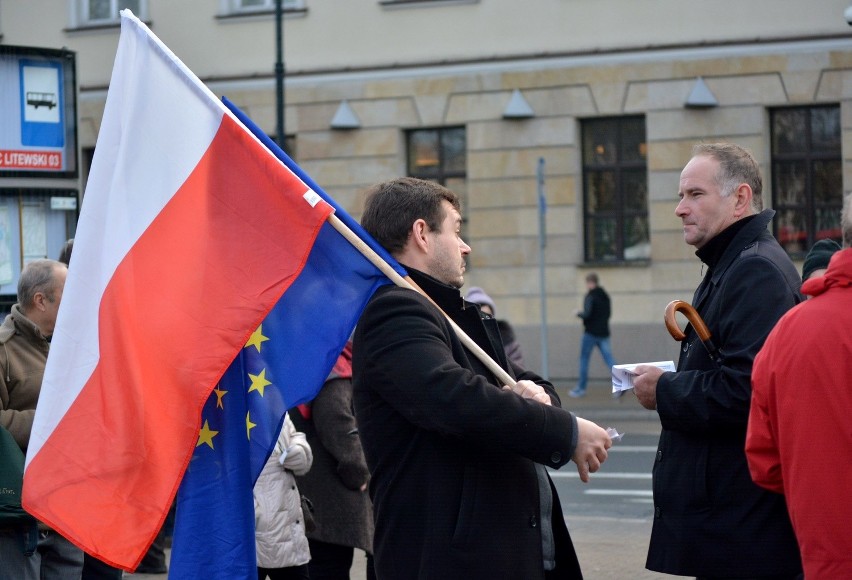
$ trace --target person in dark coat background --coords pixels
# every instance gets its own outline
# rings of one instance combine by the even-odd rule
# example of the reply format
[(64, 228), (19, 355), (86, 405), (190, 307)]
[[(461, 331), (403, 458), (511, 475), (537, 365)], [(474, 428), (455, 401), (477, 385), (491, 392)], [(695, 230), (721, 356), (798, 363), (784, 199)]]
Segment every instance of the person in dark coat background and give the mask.
[[(584, 299), (584, 309), (576, 311), (576, 315), (583, 320), (584, 332), (582, 337), (579, 364), (578, 382), (575, 388), (569, 392), (569, 396), (576, 398), (585, 396), (587, 386), (589, 362), (594, 348), (598, 348), (607, 366), (611, 370), (616, 363), (612, 353), (610, 340), (609, 319), (611, 315), (611, 301), (609, 296), (599, 284), (599, 279), (597, 273), (591, 272), (586, 275), (587, 294)], [(619, 391), (617, 396), (621, 395), (624, 391)]]
[(758, 487), (750, 478), (744, 447), (750, 407), (752, 363), (770, 331), (785, 312), (801, 301), (799, 276), (794, 264), (766, 228), (775, 212), (762, 209), (760, 167), (749, 152), (734, 144), (699, 144), (681, 174), (676, 215), (682, 219), (685, 241), (708, 268), (691, 302), (705, 322), (718, 349), (718, 361), (711, 356), (691, 325), (686, 329), (676, 372), (665, 372), (651, 365), (637, 366), (634, 391), (643, 407), (657, 410), (662, 427), (653, 473), (654, 517), (646, 568), (664, 573), (714, 579), (751, 578), (796, 579), (802, 573), (801, 559), (783, 496)]
[(493, 317), (496, 320), (501, 339), (508, 359), (520, 368), (526, 368), (521, 348), (514, 331), (511, 325), (508, 321), (496, 318), (496, 305), (490, 296), (480, 287), (473, 286), (469, 289), (465, 300), (479, 305), (482, 312), (487, 316)]
[(532, 373), (522, 371), (513, 387), (501, 385), (489, 369), (466, 349), (439, 307), (504, 369), (510, 369), (493, 319), (481, 319), (478, 308), (461, 297), (465, 259), (471, 248), (459, 236), (461, 220), (457, 195), (436, 183), (412, 178), (402, 178), (374, 186), (369, 192), (361, 225), (405, 267), (410, 277), (428, 296), (397, 286), (380, 287), (368, 303), (355, 330), (353, 352), (353, 380), (356, 416), (371, 477), (370, 486), (375, 518), (374, 559), (377, 577), (389, 579), (508, 578), (530, 580), (582, 577), (557, 494), (544, 466), (557, 468), (573, 459), (583, 481), (604, 462), (611, 439), (603, 429), (560, 408), (554, 386)]
[(309, 406), (299, 406), (299, 411), (290, 414), (298, 430), (304, 432), (313, 451), (313, 464), (310, 471), (297, 479), (299, 490), (312, 502), (315, 528), (307, 532), (312, 559), (308, 566), (311, 580), (349, 580), (355, 547), (367, 553), (366, 580), (375, 580), (372, 562), (373, 521), (372, 507), (367, 490), (370, 475), (361, 445), (352, 403), (351, 342), (348, 342), (319, 393)]

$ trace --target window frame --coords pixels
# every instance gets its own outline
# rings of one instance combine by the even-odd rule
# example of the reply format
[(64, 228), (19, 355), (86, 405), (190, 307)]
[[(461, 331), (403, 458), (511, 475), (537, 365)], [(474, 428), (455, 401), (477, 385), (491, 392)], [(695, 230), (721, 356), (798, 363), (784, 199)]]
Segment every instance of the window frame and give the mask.
[[(462, 238), (466, 239), (467, 224), (468, 220), (467, 215), (467, 161), (468, 157), (467, 150), (467, 127), (463, 125), (454, 125), (450, 126), (430, 127), (421, 127), (404, 130), (405, 142), (405, 154), (406, 176), (433, 181), (447, 188), (447, 182), (453, 180), (460, 180), (465, 184), (464, 191), (462, 191), (449, 187), (459, 198), (462, 209), (462, 221), (461, 232)], [(412, 136), (417, 133), (425, 133), (427, 132), (437, 132), (437, 168), (436, 172), (422, 171), (415, 171), (411, 161)], [(461, 131), (464, 139), (464, 168), (460, 170), (445, 169), (446, 163), (446, 152), (443, 146), (444, 141), (448, 136), (448, 131)]]
[[(775, 211), (772, 227), (773, 234), (788, 254), (794, 258), (804, 258), (808, 250), (820, 239), (832, 239), (839, 242), (841, 238), (840, 227), (840, 217), (843, 201), (843, 175), (842, 118), (839, 104), (816, 104), (774, 108), (769, 110), (771, 195), (772, 207)], [(806, 112), (807, 117), (804, 130), (807, 150), (796, 152), (780, 152), (776, 150), (776, 115), (796, 111)], [(837, 117), (837, 149), (820, 151), (813, 148), (812, 115), (818, 109), (833, 109)], [(805, 169), (803, 203), (786, 203), (781, 201), (780, 180), (776, 178), (780, 167), (796, 163), (804, 164)], [(818, 173), (815, 164), (833, 162), (839, 166), (839, 187), (836, 201), (830, 203), (818, 202), (815, 193), (815, 178)], [(790, 249), (796, 242), (787, 241), (783, 235), (781, 221), (785, 211), (794, 212), (803, 212), (805, 217), (803, 239), (800, 231), (794, 234), (803, 242), (799, 249)], [(817, 215), (820, 211), (834, 211), (837, 217), (837, 226), (836, 235), (817, 237)]]
[[(109, 0), (110, 4), (110, 16), (107, 18), (92, 18), (90, 15), (90, 0), (76, 0), (73, 4), (75, 10), (73, 16), (73, 20), (74, 28), (91, 28), (115, 26), (120, 25), (120, 10), (124, 9), (119, 6), (120, 0)], [(139, 4), (139, 11), (135, 14), (141, 21), (148, 21), (149, 0), (138, 0)]]
[[(650, 262), (650, 224), (647, 147), (647, 117), (641, 114), (580, 119), (580, 148), (582, 183), (582, 205), (583, 263), (590, 265), (645, 265)], [(586, 140), (590, 130), (597, 124), (602, 125), (615, 123), (615, 161), (596, 163), (586, 157)], [(589, 183), (592, 175), (597, 174), (603, 176), (609, 173), (615, 176), (614, 182), (612, 210), (591, 211)], [(595, 244), (590, 242), (596, 230), (591, 226), (595, 221), (614, 220), (615, 226), (615, 254), (612, 258), (591, 255)], [(628, 219), (643, 218), (647, 234), (648, 254), (633, 258), (625, 257)], [(640, 150), (640, 160), (625, 161), (621, 159), (621, 152), (625, 143), (626, 124), (641, 121), (644, 132), (642, 140), (637, 142)], [(645, 204), (642, 210), (630, 209), (626, 201), (626, 183), (629, 176), (638, 172), (644, 173)]]
[[(258, 14), (267, 14), (275, 11), (275, 0), (262, 0), (264, 4), (257, 6), (242, 6), (242, 0), (220, 0), (220, 11), (221, 15), (234, 16)], [(282, 11), (301, 11), (305, 10), (306, 0), (282, 0)]]
[(437, 6), (458, 5), (478, 4), (481, 0), (379, 0), (379, 5), (384, 9), (409, 8), (433, 7)]

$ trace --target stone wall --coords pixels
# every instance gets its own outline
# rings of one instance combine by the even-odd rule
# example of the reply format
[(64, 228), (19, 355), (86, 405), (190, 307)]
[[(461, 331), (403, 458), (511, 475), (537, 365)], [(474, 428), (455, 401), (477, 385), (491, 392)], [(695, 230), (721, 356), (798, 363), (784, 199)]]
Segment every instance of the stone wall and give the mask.
[[(751, 149), (762, 166), (765, 182), (764, 204), (771, 207), (769, 109), (789, 105), (839, 104), (841, 108), (845, 190), (852, 184), (852, 47), (839, 41), (803, 41), (772, 45), (753, 45), (508, 62), (300, 77), (287, 82), (286, 128), (296, 136), (297, 161), (320, 185), (357, 218), (362, 208), (363, 187), (405, 173), (405, 130), (453, 126), (466, 126), (467, 144), (466, 233), (472, 249), (466, 283), (485, 287), (497, 303), (501, 314), (521, 330), (531, 351), (538, 342), (540, 311), (538, 219), (536, 169), (540, 158), (545, 159), (545, 192), (548, 204), (545, 272), (553, 374), (572, 376), (579, 325), (573, 314), (585, 294), (584, 275), (594, 269), (615, 302), (612, 324), (630, 338), (614, 338), (619, 360), (659, 358), (641, 336), (659, 337), (663, 307), (673, 299), (689, 300), (703, 273), (692, 248), (683, 244), (680, 221), (674, 216), (680, 170), (689, 158), (692, 144), (702, 140), (732, 140)], [(651, 258), (644, 264), (582, 264), (582, 181), (579, 125), (584, 118), (643, 114), (646, 120)], [(225, 94), (271, 134), (275, 130), (274, 90), (256, 80), (210, 84), (215, 93)], [(103, 103), (94, 95), (81, 99), (80, 141), (92, 143), (98, 129)], [(718, 107), (698, 110), (684, 108), (684, 102), (697, 78), (701, 76), (718, 101)], [(501, 113), (515, 88), (520, 89), (536, 115), (528, 120), (504, 120)], [(347, 99), (362, 124), (358, 130), (334, 131), (328, 125), (342, 99)]]

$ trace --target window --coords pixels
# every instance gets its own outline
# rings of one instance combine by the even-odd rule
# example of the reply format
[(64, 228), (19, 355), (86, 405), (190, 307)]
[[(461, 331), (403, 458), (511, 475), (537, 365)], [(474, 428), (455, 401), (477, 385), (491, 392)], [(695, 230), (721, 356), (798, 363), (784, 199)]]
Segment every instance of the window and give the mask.
[(147, 0), (79, 0), (78, 26), (84, 26), (110, 24), (117, 24), (120, 20), (119, 12), (123, 9), (128, 8), (138, 17), (143, 20), (147, 18)]
[[(275, 10), (276, 6), (276, 0), (221, 0), (225, 4), (223, 12), (230, 14), (240, 14), (258, 12), (266, 12)], [(282, 10), (300, 10), (305, 8), (305, 0), (282, 0)]]
[(384, 7), (411, 6), (423, 5), (452, 4), (471, 4), (478, 3), (480, 0), (379, 0), (379, 4)]
[[(409, 176), (434, 181), (446, 187), (458, 195), (462, 205), (463, 221), (466, 207), (466, 132), (464, 127), (414, 130), (407, 133), (407, 172)], [(464, 222), (462, 236), (465, 237)]]
[(582, 122), (582, 143), (585, 255), (585, 262), (623, 262), (649, 260), (650, 247), (648, 219), (647, 148), (644, 116), (632, 117), (590, 119)]
[(33, 260), (41, 258), (57, 259), (64, 242), (75, 235), (77, 215), (77, 190), (61, 189), (0, 188), (0, 255), (0, 313), (7, 312), (16, 299), (18, 279), (23, 266)]
[(839, 242), (841, 238), (840, 221), (843, 194), (842, 189), (840, 106), (820, 106), (776, 109), (771, 112), (772, 170), (772, 193), (773, 207), (776, 211), (774, 222), (775, 236), (792, 257), (802, 257), (818, 239), (830, 238)]

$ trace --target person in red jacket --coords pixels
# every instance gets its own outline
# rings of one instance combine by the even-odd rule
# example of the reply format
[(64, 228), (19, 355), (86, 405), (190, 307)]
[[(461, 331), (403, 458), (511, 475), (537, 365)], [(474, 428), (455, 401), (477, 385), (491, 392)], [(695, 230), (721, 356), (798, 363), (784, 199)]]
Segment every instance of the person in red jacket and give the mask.
[(848, 386), (852, 370), (852, 251), (852, 196), (846, 195), (842, 220), (844, 249), (833, 254), (825, 275), (805, 281), (801, 290), (812, 298), (791, 310), (779, 321), (756, 358), (752, 374), (753, 389), (746, 443), (746, 453), (750, 472), (755, 483), (769, 490), (784, 494), (802, 556), (805, 577), (809, 580), (852, 578), (852, 536), (847, 529), (852, 516), (852, 507), (847, 494), (848, 483), (852, 478), (852, 437), (849, 426), (849, 410), (852, 406), (852, 390)]

